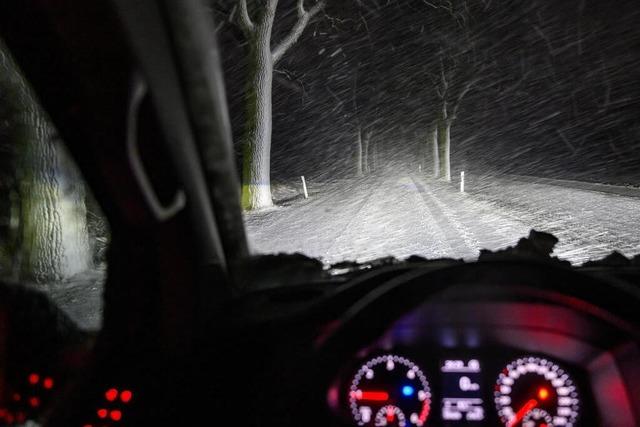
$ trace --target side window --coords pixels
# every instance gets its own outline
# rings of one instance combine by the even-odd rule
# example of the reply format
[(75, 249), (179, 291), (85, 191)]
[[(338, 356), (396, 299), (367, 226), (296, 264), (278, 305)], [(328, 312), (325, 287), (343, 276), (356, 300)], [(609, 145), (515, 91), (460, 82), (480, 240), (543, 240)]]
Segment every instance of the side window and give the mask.
[(106, 273), (105, 253), (109, 240), (108, 224), (53, 126), (4, 45), (0, 40), (0, 281), (34, 287), (43, 291), (83, 329), (99, 329), (102, 321), (102, 289)]

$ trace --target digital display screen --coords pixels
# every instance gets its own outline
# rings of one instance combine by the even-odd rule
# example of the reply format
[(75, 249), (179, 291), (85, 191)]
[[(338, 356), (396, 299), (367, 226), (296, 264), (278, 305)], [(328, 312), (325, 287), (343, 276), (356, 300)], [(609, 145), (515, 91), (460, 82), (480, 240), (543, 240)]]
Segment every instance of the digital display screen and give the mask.
[(442, 418), (446, 423), (446, 425), (464, 425), (468, 423), (472, 425), (485, 419), (484, 408), (482, 396), (482, 386), (481, 382), (482, 370), (480, 362), (475, 359), (464, 360), (460, 359), (449, 359), (443, 361), (440, 369), (442, 377), (443, 393), (441, 413)]

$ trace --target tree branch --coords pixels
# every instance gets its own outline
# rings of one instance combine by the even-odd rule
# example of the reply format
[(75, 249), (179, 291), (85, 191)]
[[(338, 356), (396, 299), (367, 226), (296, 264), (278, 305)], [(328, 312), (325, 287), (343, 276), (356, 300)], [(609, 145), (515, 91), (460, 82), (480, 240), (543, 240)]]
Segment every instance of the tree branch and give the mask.
[[(452, 112), (449, 119), (454, 120), (457, 118), (457, 114), (461, 103), (463, 99), (466, 95), (481, 78), (481, 76), (477, 76), (469, 80), (458, 95), (455, 101)], [(481, 74), (483, 70), (482, 69), (478, 72)]]
[(440, 56), (440, 60), (441, 82), (441, 86), (438, 91), (440, 95), (441, 98), (446, 98), (448, 90), (448, 81), (446, 77), (446, 75), (443, 56), (445, 55), (441, 51)]
[(288, 49), (295, 44), (312, 18), (325, 7), (326, 1), (322, 0), (316, 3), (309, 11), (305, 11), (304, 6), (304, 0), (298, 0), (297, 6), (298, 12), (298, 20), (290, 32), (272, 52), (273, 64), (277, 63)]
[(241, 29), (246, 33), (250, 33), (254, 31), (255, 26), (250, 17), (248, 11), (247, 0), (239, 0), (238, 23)]

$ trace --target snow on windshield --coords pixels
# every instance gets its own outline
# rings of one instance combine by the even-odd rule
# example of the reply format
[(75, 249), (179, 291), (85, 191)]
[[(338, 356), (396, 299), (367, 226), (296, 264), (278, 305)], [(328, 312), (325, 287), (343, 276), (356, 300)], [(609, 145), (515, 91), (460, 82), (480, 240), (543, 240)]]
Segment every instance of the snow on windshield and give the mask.
[(607, 255), (615, 249), (628, 256), (640, 254), (640, 169), (640, 32), (640, 5), (634, 0), (611, 2), (591, 0), (532, 0), (498, 1), (494, 0), (282, 1), (220, 0), (213, 3), (225, 60), (225, 77), (242, 180), (242, 199), (251, 247), (255, 253), (301, 252), (331, 263), (347, 260), (364, 261), (386, 256), (477, 258), (480, 249), (499, 249), (514, 244), (532, 229), (554, 233), (560, 241), (553, 254), (577, 264)]

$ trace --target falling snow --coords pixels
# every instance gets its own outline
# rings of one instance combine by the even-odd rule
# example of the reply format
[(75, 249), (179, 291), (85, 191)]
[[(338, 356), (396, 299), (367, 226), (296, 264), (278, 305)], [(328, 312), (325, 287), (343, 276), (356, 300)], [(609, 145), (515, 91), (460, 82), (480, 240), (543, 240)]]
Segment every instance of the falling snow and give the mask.
[[(636, 232), (640, 216), (640, 120), (640, 9), (636, 0), (611, 2), (591, 0), (548, 1), (544, 0), (489, 1), (393, 0), (379, 2), (331, 0), (274, 72), (271, 176), (276, 207), (270, 210), (245, 213), (250, 241), (254, 253), (301, 252), (329, 263), (347, 260), (363, 261), (391, 255), (402, 259), (410, 255), (475, 259), (480, 249), (497, 249), (512, 245), (532, 229), (550, 232), (560, 238), (554, 254), (577, 265), (617, 250), (628, 256), (640, 253), (640, 234)], [(234, 135), (240, 165), (245, 124), (246, 46), (241, 43), (235, 24), (227, 19), (235, 2), (219, 0), (215, 11), (222, 24), (218, 33), (226, 59), (224, 64)], [(441, 117), (444, 99), (451, 117), (451, 167), (453, 183), (432, 179), (429, 139), (430, 126)], [(274, 46), (296, 18), (295, 1), (280, 0), (274, 27)], [(467, 192), (460, 194), (456, 179), (461, 170), (467, 173)], [(302, 199), (299, 181), (302, 174), (308, 179), (310, 199)], [(368, 154), (358, 142), (368, 134)]]

